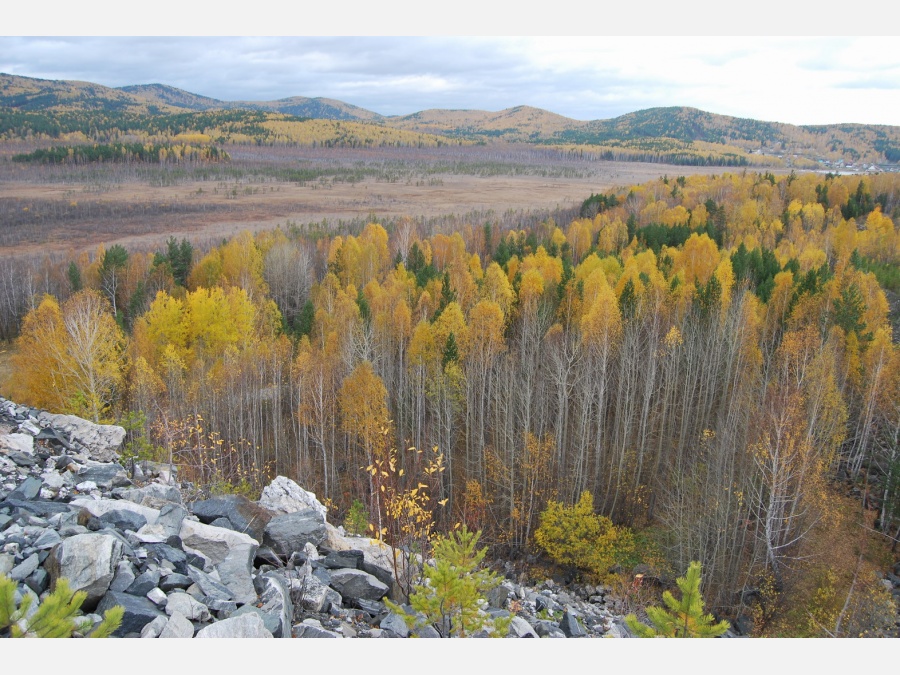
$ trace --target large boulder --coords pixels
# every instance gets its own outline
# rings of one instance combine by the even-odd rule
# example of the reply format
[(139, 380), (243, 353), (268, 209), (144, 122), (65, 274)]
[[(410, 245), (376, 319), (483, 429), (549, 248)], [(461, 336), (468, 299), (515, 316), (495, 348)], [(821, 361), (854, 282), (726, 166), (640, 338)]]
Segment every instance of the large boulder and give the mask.
[(94, 608), (107, 592), (115, 575), (118, 563), (122, 556), (123, 544), (120, 539), (112, 535), (97, 533), (78, 534), (64, 540), (52, 549), (45, 565), (54, 584), (60, 578), (67, 578), (73, 591), (84, 591), (88, 595), (82, 607), (89, 610)]
[(322, 546), (332, 552), (351, 551), (361, 551), (363, 555), (363, 561), (359, 568), (376, 577), (383, 583), (392, 587), (396, 581), (395, 574), (395, 553), (397, 569), (402, 577), (406, 569), (404, 553), (396, 552), (392, 547), (380, 541), (366, 537), (344, 535), (336, 528), (326, 522), (326, 538)]
[(314, 493), (306, 491), (295, 482), (283, 476), (277, 476), (270, 484), (263, 489), (262, 495), (259, 501), (259, 505), (278, 514), (286, 514), (311, 509), (319, 513), (324, 520), (327, 515), (327, 508), (319, 502)]
[(273, 516), (271, 512), (241, 495), (221, 495), (205, 500), (195, 502), (190, 505), (190, 511), (204, 523), (209, 524), (223, 517), (230, 522), (230, 527), (236, 531), (248, 534), (259, 542), (262, 541), (266, 525)]
[(76, 447), (80, 445), (86, 453), (90, 459), (101, 462), (110, 462), (116, 460), (127, 432), (123, 427), (112, 425), (99, 425), (72, 415), (64, 415), (42, 412), (37, 415), (38, 422), (45, 426), (52, 426), (55, 430), (67, 433)]
[(71, 501), (69, 505), (81, 508), (86, 509), (90, 514), (99, 518), (104, 515), (112, 511), (127, 510), (142, 515), (150, 525), (155, 524), (160, 514), (158, 510), (131, 502), (126, 500), (77, 498)]
[(290, 638), (294, 610), (291, 595), (291, 585), (283, 576), (276, 572), (267, 572), (258, 576), (255, 582), (255, 586), (259, 596), (259, 609), (266, 613), (277, 617), (277, 627), (271, 631), (275, 637)]
[(252, 547), (254, 555), (259, 542), (248, 535), (228, 529), (205, 524), (186, 519), (181, 522), (180, 537), (186, 552), (190, 549), (196, 550), (209, 559), (213, 565), (217, 565), (225, 560), (230, 552), (238, 548)]
[(34, 437), (29, 434), (15, 433), (0, 435), (0, 454), (8, 454), (16, 452), (23, 453), (30, 455), (34, 453)]
[(113, 488), (126, 486), (131, 484), (126, 471), (124, 467), (117, 463), (113, 462), (99, 462), (89, 461), (77, 470), (77, 482), (91, 481), (104, 490), (110, 490)]
[(295, 551), (302, 551), (307, 543), (311, 543), (315, 546), (320, 545), (326, 538), (325, 518), (321, 513), (313, 509), (304, 510), (276, 516), (269, 521), (265, 528), (263, 543), (281, 555), (288, 557)]

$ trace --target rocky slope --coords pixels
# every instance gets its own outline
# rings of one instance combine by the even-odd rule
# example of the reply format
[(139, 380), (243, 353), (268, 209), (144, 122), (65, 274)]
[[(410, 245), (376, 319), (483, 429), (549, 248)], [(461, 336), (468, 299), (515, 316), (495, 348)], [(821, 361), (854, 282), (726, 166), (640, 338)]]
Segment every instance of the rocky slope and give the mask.
[[(402, 619), (387, 609), (384, 598), (401, 601), (391, 548), (367, 538), (350, 536), (328, 522), (326, 509), (315, 496), (284, 476), (271, 481), (257, 503), (233, 494), (186, 503), (174, 472), (169, 466), (142, 462), (130, 474), (117, 460), (125, 432), (121, 427), (96, 425), (76, 417), (48, 414), (0, 398), (0, 572), (17, 581), (19, 597), (33, 594), (33, 608), (60, 577), (68, 578), (73, 589), (88, 593), (82, 609), (97, 623), (105, 609), (121, 604), (126, 615), (116, 635), (124, 637), (254, 637), (339, 638), (441, 637), (433, 625), (410, 631)], [(627, 629), (608, 603), (608, 587), (561, 587), (548, 579), (535, 589), (507, 580), (491, 593), (483, 610), (495, 615), (514, 614), (509, 637), (628, 637)]]

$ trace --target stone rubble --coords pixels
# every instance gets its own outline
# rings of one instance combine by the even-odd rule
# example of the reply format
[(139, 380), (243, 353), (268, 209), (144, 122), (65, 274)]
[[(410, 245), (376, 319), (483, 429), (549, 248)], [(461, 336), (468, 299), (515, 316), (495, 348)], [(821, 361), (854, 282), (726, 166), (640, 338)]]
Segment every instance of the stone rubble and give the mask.
[[(384, 604), (385, 598), (403, 602), (396, 580), (392, 548), (368, 538), (350, 536), (327, 522), (327, 511), (314, 495), (282, 475), (271, 482), (258, 503), (231, 494), (186, 504), (169, 466), (143, 462), (130, 479), (117, 454), (125, 435), (121, 427), (98, 425), (70, 416), (50, 415), (0, 398), (0, 571), (18, 582), (18, 594), (47, 595), (58, 578), (67, 577), (72, 588), (89, 594), (82, 608), (96, 622), (109, 607), (123, 605), (126, 614), (116, 636), (150, 638), (226, 637), (365, 638), (441, 637), (434, 626), (409, 627)], [(485, 610), (494, 616), (513, 616), (509, 638), (564, 638), (629, 637), (628, 631), (610, 599), (610, 589), (600, 586), (565, 588), (547, 579), (537, 589), (508, 580), (489, 594)]]

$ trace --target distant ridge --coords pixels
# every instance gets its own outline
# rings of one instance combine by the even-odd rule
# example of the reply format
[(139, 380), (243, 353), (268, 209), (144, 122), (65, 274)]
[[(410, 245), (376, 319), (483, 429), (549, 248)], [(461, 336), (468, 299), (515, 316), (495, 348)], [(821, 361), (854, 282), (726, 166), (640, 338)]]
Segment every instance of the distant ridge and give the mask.
[(659, 107), (629, 113), (612, 119), (579, 121), (546, 110), (522, 105), (495, 112), (479, 110), (425, 110), (410, 115), (387, 116), (334, 99), (297, 96), (271, 101), (223, 101), (159, 83), (112, 88), (88, 82), (39, 79), (0, 73), (0, 107), (19, 112), (132, 114), (153, 115), (224, 110), (265, 112), (304, 118), (367, 123), (407, 131), (487, 143), (499, 141), (590, 147), (602, 157), (682, 163), (710, 162), (747, 165), (752, 154), (784, 158), (792, 166), (837, 168), (854, 163), (900, 163), (900, 126), (850, 124), (803, 126), (731, 117), (687, 107)]

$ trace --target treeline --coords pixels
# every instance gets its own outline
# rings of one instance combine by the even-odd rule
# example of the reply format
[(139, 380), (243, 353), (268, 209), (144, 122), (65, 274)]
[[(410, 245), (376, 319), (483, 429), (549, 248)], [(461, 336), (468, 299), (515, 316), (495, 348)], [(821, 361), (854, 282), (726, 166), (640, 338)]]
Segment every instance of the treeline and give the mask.
[[(371, 222), (359, 234), (308, 239), (279, 232), (238, 236), (202, 254), (173, 239), (158, 255), (132, 254), (118, 246), (68, 265), (70, 298), (41, 300), (24, 321), (8, 395), (15, 400), (107, 419), (125, 414), (145, 421), (131, 432), (149, 447), (178, 451), (184, 478), (259, 487), (275, 472), (297, 477), (342, 514), (360, 499), (373, 522), (387, 519), (374, 466), (434, 487), (432, 516), (442, 529), (461, 521), (507, 552), (535, 551), (534, 535), (551, 503), (576, 504), (586, 491), (599, 513), (641, 536), (645, 560), (658, 548), (664, 569), (683, 571), (692, 559), (703, 562), (706, 598), (723, 614), (751, 616), (759, 628), (793, 622), (793, 634), (815, 634), (842, 625), (878, 625), (893, 606), (872, 574), (881, 542), (900, 537), (900, 352), (894, 342), (885, 293), (867, 264), (896, 267), (900, 245), (894, 219), (900, 200), (900, 180), (895, 176), (830, 177), (824, 205), (821, 176), (725, 175), (663, 179), (587, 200), (598, 208), (594, 216), (503, 232), (489, 223), (425, 237), (411, 219), (386, 228)], [(85, 325), (100, 325), (99, 315), (119, 318), (96, 363), (108, 375), (87, 382), (68, 347), (83, 315)], [(872, 210), (848, 220), (841, 212), (861, 184)], [(446, 469), (438, 475), (424, 473), (437, 457)], [(198, 416), (212, 436), (195, 432)]]
[(28, 153), (13, 155), (11, 161), (22, 163), (57, 164), (111, 163), (132, 163), (139, 162), (164, 164), (168, 163), (229, 161), (230, 157), (227, 152), (220, 150), (214, 146), (194, 146), (187, 144), (171, 144), (163, 145), (132, 143), (103, 144), (66, 146), (55, 146), (45, 149), (38, 149)]

